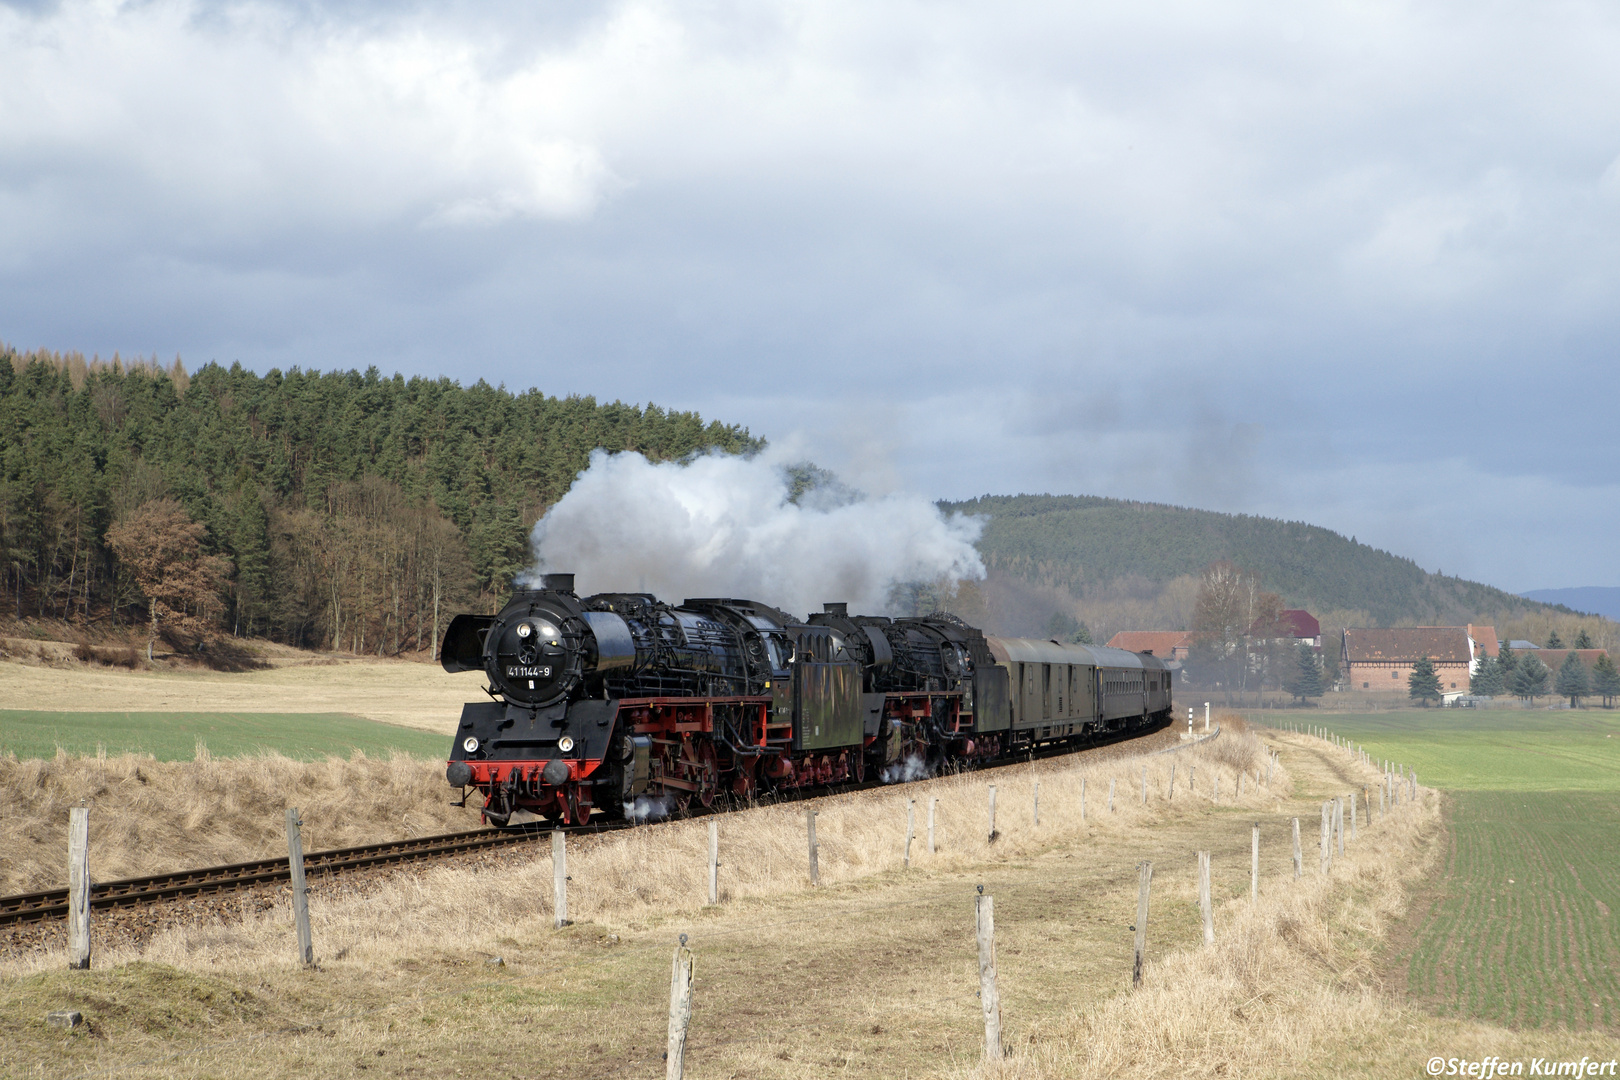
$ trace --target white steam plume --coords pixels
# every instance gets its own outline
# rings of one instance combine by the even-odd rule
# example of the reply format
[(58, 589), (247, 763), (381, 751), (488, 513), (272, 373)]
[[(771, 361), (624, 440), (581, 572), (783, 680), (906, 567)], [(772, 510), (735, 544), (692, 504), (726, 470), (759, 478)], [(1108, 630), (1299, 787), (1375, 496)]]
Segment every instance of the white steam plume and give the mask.
[(648, 592), (675, 604), (687, 597), (724, 596), (753, 599), (803, 616), (827, 601), (848, 601), (852, 612), (882, 613), (892, 585), (908, 582), (983, 578), (985, 568), (973, 545), (982, 527), (978, 519), (943, 515), (931, 501), (907, 494), (866, 499), (843, 492), (838, 503), (812, 495), (790, 502), (790, 478), (783, 464), (763, 454), (747, 458), (711, 452), (685, 464), (650, 462), (640, 454), (596, 452), (569, 491), (536, 525), (531, 539), (537, 567), (531, 572), (574, 572), (580, 594), (609, 591)]

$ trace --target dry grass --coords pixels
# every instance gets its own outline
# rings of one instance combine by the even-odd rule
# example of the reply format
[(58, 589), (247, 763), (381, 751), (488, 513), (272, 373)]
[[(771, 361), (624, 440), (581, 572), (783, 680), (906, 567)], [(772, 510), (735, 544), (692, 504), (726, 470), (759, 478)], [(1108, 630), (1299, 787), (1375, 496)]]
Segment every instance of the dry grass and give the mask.
[[(282, 807), (299, 805), (310, 849), (453, 827), (434, 812), (446, 802), (442, 777), (409, 759), (301, 764), (280, 758), (202, 761), (166, 767), (131, 757), (99, 763), (92, 759), (0, 764), (6, 791), (36, 792), (28, 816), (36, 832), (49, 828), (51, 841), (6, 838), (5, 848), (43, 851), (28, 864), (36, 879), (60, 864), (68, 807), (87, 795), (119, 805), (117, 813), (92, 813), (92, 874), (108, 879), (110, 865), (138, 873), (162, 850), (162, 868), (275, 854), (285, 847)], [(1136, 832), (1170, 818), (1196, 815), (1209, 805), (1216, 776), (1221, 776), (1222, 806), (1266, 808), (1287, 792), (1285, 777), (1270, 792), (1249, 781), (1240, 799), (1224, 738), (1173, 755), (1112, 757), (1093, 765), (1056, 761), (1025, 768), (1018, 777), (972, 773), (816, 801), (820, 881), (828, 887), (855, 883), (902, 865), (908, 798), (916, 801), (912, 865), (936, 872), (957, 873), (987, 862), (1015, 861), (1082, 837)], [(467, 870), (445, 867), (387, 885), (360, 903), (317, 904), (312, 916), (323, 953), (375, 959), (428, 945), (419, 927), (463, 941), (492, 940), (508, 933), (514, 921), (551, 918), (552, 872), (547, 848), (535, 861), (479, 878), (479, 904), (466, 904)], [(576, 841), (569, 856), (571, 918), (616, 925), (696, 915), (706, 904), (707, 821), (684, 820)], [(767, 899), (801, 891), (806, 885), (805, 803), (761, 807), (720, 818), (724, 900)], [(110, 953), (108, 963), (147, 959), (171, 963), (270, 961), (285, 954), (287, 911), (233, 929), (227, 950), (215, 949), (188, 928), (161, 933), (143, 950)], [(998, 786), (998, 839), (988, 839), (987, 783)], [(926, 820), (931, 798), (937, 798), (935, 855), (926, 852)], [(62, 957), (42, 953), (21, 962), (24, 969), (59, 965)], [(1030, 829), (1035, 782), (1041, 783), (1041, 827)], [(1177, 768), (1175, 798), (1166, 800), (1172, 764)], [(1142, 805), (1142, 768), (1148, 775), (1149, 803)], [(1107, 810), (1110, 781), (1115, 785), (1114, 811)], [(1085, 822), (1081, 820), (1081, 781), (1085, 781)], [(394, 917), (378, 922), (379, 908)]]
[(1227, 902), (1216, 917), (1221, 928), (1214, 946), (1187, 948), (1151, 964), (1144, 988), (1053, 1017), (1035, 1028), (1003, 1062), (968, 1065), (951, 1073), (962, 1080), (1033, 1080), (1073, 1076), (1413, 1075), (1432, 1054), (1478, 1059), (1492, 1054), (1529, 1061), (1532, 1056), (1612, 1058), (1620, 1044), (1602, 1033), (1518, 1032), (1480, 1023), (1437, 1019), (1385, 993), (1382, 975), (1388, 931), (1405, 916), (1412, 888), (1435, 870), (1442, 824), (1438, 793), (1422, 788), (1423, 800), (1362, 831), (1367, 840), (1349, 846), (1327, 875), (1265, 885), (1258, 906), (1245, 897)]
[(476, 811), (451, 807), (442, 762), (397, 754), (383, 761), (359, 755), (304, 763), (276, 754), (214, 760), (202, 745), (192, 762), (160, 762), (147, 755), (76, 757), (59, 751), (53, 760), (0, 757), (0, 894), (64, 887), (68, 808), (90, 805), (91, 876), (103, 880), (286, 855), (284, 810), (297, 805), (305, 822), (305, 847), (314, 850), (479, 827)]

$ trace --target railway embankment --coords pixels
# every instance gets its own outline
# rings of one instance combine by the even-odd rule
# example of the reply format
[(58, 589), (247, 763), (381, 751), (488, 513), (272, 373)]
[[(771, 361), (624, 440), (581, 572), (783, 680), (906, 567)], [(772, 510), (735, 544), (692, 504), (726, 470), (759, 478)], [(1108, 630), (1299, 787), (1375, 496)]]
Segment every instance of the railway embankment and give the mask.
[[(1377, 781), (1351, 772), (1320, 739), (1239, 733), (1171, 755), (1110, 750), (720, 817), (720, 902), (706, 902), (708, 821), (678, 821), (574, 843), (568, 852), (569, 925), (555, 929), (549, 845), (495, 867), (434, 866), (388, 878), (354, 894), (311, 898), (316, 967), (298, 966), (288, 905), (163, 930), (138, 947), (101, 943), (89, 972), (64, 971), (64, 957), (46, 951), (0, 964), (0, 1031), (5, 1069), (57, 1077), (99, 1068), (117, 1075), (238, 1075), (469, 1074), (641, 1076), (662, 1072), (672, 948), (684, 933), (697, 961), (687, 1076), (939, 1075), (979, 1072), (984, 1043), (973, 913), (979, 887), (994, 897), (1006, 1060), (988, 1071), (1012, 1076), (1413, 1074), (1413, 1051), (1429, 1021), (1388, 997), (1378, 962), (1388, 928), (1402, 918), (1410, 879), (1433, 857), (1442, 822), (1432, 794), (1358, 828), (1326, 875), (1316, 866), (1315, 825), (1321, 800)], [(1140, 861), (1154, 862), (1144, 985), (1129, 989)], [(1202, 945), (1195, 852), (1211, 852), (1214, 946)], [(805, 809), (817, 810), (820, 885), (808, 884)], [(1251, 836), (1261, 825), (1260, 903), (1251, 909)], [(85, 1023), (72, 1033), (46, 1027), (47, 1011), (79, 1010)], [(1293, 879), (1292, 818), (1304, 825), (1305, 876)], [(1488, 1044), (1496, 1032), (1463, 1025), (1452, 1033)], [(995, 838), (988, 817), (990, 784), (997, 786)], [(904, 865), (908, 802), (913, 830), (910, 865)], [(1281, 752), (1268, 777), (1266, 746)]]

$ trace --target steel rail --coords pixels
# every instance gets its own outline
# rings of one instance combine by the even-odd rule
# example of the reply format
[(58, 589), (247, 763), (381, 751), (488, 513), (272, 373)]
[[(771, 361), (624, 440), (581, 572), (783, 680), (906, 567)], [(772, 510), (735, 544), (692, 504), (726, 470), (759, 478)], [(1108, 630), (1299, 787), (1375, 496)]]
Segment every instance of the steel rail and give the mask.
[[(111, 909), (186, 897), (226, 892), (255, 885), (290, 880), (289, 859), (281, 857), (92, 884), (91, 909)], [(547, 829), (484, 829), (307, 853), (304, 858), (306, 873), (315, 876), (528, 843), (553, 830)], [(68, 910), (68, 889), (57, 889), (0, 897), (0, 925), (65, 917)], [(566, 828), (570, 832), (602, 832), (606, 824)]]

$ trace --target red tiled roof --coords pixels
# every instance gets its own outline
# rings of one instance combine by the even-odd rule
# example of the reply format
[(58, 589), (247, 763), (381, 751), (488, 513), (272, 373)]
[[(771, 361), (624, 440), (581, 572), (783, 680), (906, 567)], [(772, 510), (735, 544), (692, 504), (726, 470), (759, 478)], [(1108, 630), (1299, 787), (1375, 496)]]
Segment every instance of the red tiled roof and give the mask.
[(1462, 627), (1416, 627), (1386, 629), (1348, 628), (1343, 632), (1347, 659), (1352, 663), (1411, 663), (1424, 656), (1434, 661), (1468, 664), (1471, 660), (1466, 629)]
[(1305, 639), (1316, 638), (1321, 634), (1319, 621), (1307, 611), (1302, 609), (1285, 609), (1279, 615), (1279, 625), (1290, 629), (1294, 637)]
[(1107, 642), (1107, 646), (1138, 652), (1151, 650), (1156, 657), (1170, 658), (1176, 648), (1189, 649), (1192, 642), (1192, 635), (1184, 631), (1119, 631)]
[(1474, 640), (1477, 648), (1479, 658), (1495, 657), (1499, 655), (1499, 648), (1498, 641), (1494, 627), (1469, 624), (1467, 628)]

